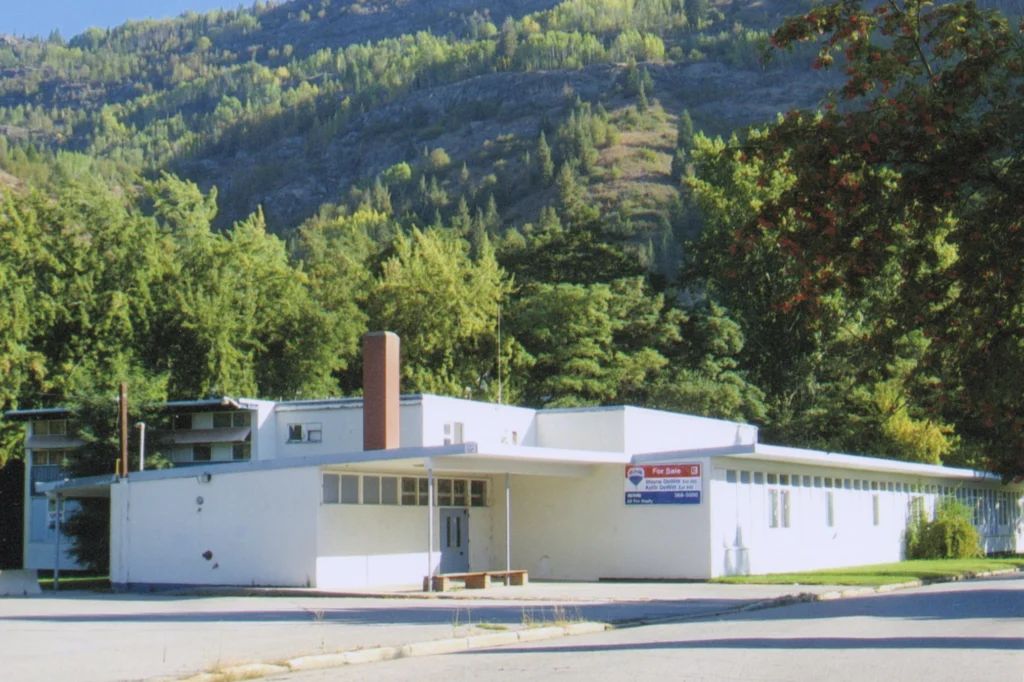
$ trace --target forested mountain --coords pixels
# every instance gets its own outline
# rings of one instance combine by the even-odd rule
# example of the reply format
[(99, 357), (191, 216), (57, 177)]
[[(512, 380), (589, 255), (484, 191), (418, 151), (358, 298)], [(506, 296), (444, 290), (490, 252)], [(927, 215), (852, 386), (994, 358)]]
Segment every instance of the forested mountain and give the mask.
[[(421, 1), (338, 4), (305, 0), (91, 30), (68, 40), (0, 37), (0, 292), (0, 400), (3, 408), (84, 400), (128, 377), (139, 396), (181, 398), (224, 393), (290, 398), (358, 392), (358, 337), (367, 329), (392, 329), (403, 336), (405, 389), (497, 399), (499, 375), (504, 399), (540, 406), (630, 403), (760, 423), (767, 439), (926, 461), (976, 463), (1011, 472), (1003, 439), (943, 381), (963, 367), (938, 367), (929, 313), (906, 316), (882, 284), (838, 292), (826, 285), (798, 287), (820, 263), (834, 269), (832, 252), (810, 266), (791, 261), (789, 220), (763, 214), (800, 182), (799, 167), (759, 165), (771, 136), (792, 109), (847, 116), (873, 105), (873, 87), (910, 92), (920, 76), (902, 61), (889, 73), (831, 69), (814, 42), (824, 40), (828, 56), (848, 40), (850, 65), (895, 53), (903, 40), (912, 42), (934, 79), (972, 47), (958, 42), (941, 49), (921, 36), (948, 20), (940, 11), (920, 13), (915, 2), (871, 4), (854, 34), (834, 22), (835, 8), (795, 1), (709, 3), (705, 0)], [(917, 19), (895, 42), (878, 27), (889, 7)], [(813, 31), (796, 36), (785, 16), (802, 14)], [(755, 239), (744, 230), (763, 221), (781, 230)], [(1020, 63), (1006, 57), (1002, 83), (1018, 78)], [(1008, 32), (998, 50), (1019, 44), (1019, 31)], [(995, 33), (980, 19), (965, 34)], [(771, 32), (782, 49), (764, 60)], [(849, 94), (858, 77), (873, 85)], [(851, 95), (829, 104), (829, 90)], [(973, 6), (948, 5), (973, 18)], [(794, 149), (820, 148), (810, 137)], [(966, 109), (965, 122), (986, 112)]]

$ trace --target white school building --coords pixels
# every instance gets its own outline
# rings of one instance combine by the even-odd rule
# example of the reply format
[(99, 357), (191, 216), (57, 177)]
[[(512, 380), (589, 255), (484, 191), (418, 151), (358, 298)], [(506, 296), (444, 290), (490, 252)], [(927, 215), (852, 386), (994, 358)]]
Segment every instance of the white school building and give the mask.
[(71, 457), (77, 444), (67, 431), (71, 411), (21, 410), (7, 415), (28, 422), (25, 568), (51, 569), (61, 553), (63, 569), (75, 566), (56, 544), (57, 509), (83, 497), (107, 497), (111, 506), (111, 581), (126, 589), (189, 585), (291, 586), (342, 589), (421, 583), (425, 575), (507, 569), (527, 569), (532, 580), (703, 579), (727, 575), (798, 571), (898, 561), (903, 555), (903, 535), (912, 501), (919, 497), (930, 510), (942, 495), (952, 495), (972, 506), (986, 552), (1019, 551), (1024, 544), (1023, 487), (982, 472), (761, 444), (755, 426), (627, 406), (537, 410), (428, 395), (397, 395), (397, 362), (375, 370), (368, 347), (366, 398), (282, 402), (230, 399), (168, 403), (169, 428), (153, 435), (179, 467), (73, 480), (54, 475), (52, 450)]

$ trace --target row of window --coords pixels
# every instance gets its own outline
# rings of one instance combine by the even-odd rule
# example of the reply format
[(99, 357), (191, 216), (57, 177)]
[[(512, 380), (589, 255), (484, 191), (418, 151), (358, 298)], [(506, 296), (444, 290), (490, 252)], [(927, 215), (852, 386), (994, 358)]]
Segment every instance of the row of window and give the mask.
[[(213, 419), (212, 424), (213, 428), (239, 428), (251, 426), (252, 412), (243, 410), (239, 411), (216, 412), (212, 414)], [(161, 427), (176, 430), (193, 430), (195, 414), (187, 413), (169, 415)]]
[[(327, 504), (375, 504), (412, 506), (427, 506), (429, 498), (429, 483), (427, 478), (324, 473), (322, 479), (322, 503)], [(435, 505), (445, 507), (487, 507), (487, 481), (478, 480), (438, 478), (434, 480), (435, 490)]]
[(881, 491), (911, 493), (927, 493), (945, 495), (952, 495), (957, 488), (946, 486), (900, 482), (803, 475), (726, 470), (726, 481), (731, 483), (779, 485), (780, 486), (826, 488), (865, 491)]
[(70, 450), (62, 449), (54, 449), (52, 450), (33, 450), (32, 455), (32, 464), (40, 466), (66, 466), (73, 454)]
[(32, 433), (37, 436), (58, 435), (66, 435), (68, 428), (66, 419), (55, 419), (53, 420), (36, 420), (32, 422)]
[[(204, 462), (213, 461), (213, 444), (195, 444), (190, 446), (176, 447), (172, 450), (171, 456), (171, 460), (175, 462)], [(232, 444), (232, 461), (248, 461), (251, 457), (251, 443), (246, 442)]]
[[(776, 487), (769, 488), (768, 502), (769, 506), (768, 523), (770, 528), (788, 528), (791, 524), (791, 503), (790, 490), (780, 486), (829, 488), (826, 494), (826, 527), (834, 527), (836, 523), (835, 499), (833, 489), (919, 493), (928, 493), (953, 497), (974, 510), (974, 525), (994, 524), (1000, 526), (1015, 524), (1021, 516), (1020, 506), (1022, 495), (1014, 492), (972, 488), (954, 488), (946, 486), (892, 482), (864, 481), (826, 477), (752, 472), (738, 472), (727, 470), (726, 481), (749, 483), (751, 479), (757, 484), (767, 481), (767, 485)], [(872, 525), (881, 525), (881, 505), (879, 493), (872, 495)], [(923, 505), (924, 496), (918, 495), (913, 498), (913, 504)]]

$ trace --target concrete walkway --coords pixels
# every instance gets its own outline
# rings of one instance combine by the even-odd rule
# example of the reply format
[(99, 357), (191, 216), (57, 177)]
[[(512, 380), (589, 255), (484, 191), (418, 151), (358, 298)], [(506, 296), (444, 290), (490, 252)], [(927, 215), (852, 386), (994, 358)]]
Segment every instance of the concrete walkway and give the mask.
[(522, 629), (559, 621), (597, 621), (627, 624), (640, 621), (695, 617), (741, 608), (763, 600), (804, 592), (822, 593), (827, 587), (713, 585), (700, 583), (535, 583), (526, 587), (500, 587), (455, 593), (455, 598), (424, 598), (411, 587), (400, 587), (377, 596), (318, 596), (311, 590), (275, 591), (284, 596), (226, 596), (106, 594), (74, 591), (31, 598), (0, 598), (0, 657), (4, 681), (37, 682), (64, 679), (88, 682), (184, 677), (194, 673), (253, 662), (274, 663), (300, 656), (415, 643)]

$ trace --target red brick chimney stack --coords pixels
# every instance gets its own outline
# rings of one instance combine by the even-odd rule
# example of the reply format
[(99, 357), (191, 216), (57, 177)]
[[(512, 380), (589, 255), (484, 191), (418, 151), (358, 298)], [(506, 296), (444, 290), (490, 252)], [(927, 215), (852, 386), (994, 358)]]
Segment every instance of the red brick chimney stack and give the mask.
[(400, 359), (400, 341), (398, 336), (391, 332), (370, 332), (363, 337), (363, 442), (364, 450), (394, 449), (399, 447)]

